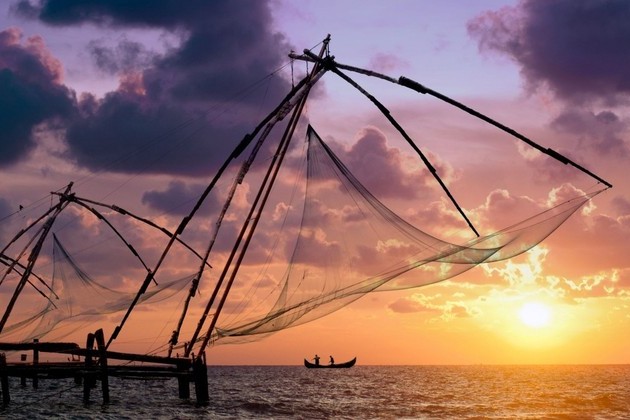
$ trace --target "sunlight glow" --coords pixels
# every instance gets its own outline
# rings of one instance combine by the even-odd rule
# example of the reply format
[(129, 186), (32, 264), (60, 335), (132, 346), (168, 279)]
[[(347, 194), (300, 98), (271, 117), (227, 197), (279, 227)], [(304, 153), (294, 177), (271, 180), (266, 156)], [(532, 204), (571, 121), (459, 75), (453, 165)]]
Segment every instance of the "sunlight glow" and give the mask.
[(533, 328), (541, 328), (549, 325), (551, 318), (551, 311), (548, 306), (539, 302), (526, 302), (521, 308), (519, 312), (519, 317), (523, 324)]

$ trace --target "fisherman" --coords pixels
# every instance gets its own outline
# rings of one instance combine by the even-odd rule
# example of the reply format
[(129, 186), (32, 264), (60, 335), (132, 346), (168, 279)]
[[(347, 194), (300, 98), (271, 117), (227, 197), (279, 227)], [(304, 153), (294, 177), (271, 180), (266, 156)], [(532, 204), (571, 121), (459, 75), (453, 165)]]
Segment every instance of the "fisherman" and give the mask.
[(330, 357), (330, 365), (334, 365), (335, 364), (333, 356), (332, 355), (328, 357)]
[(320, 357), (316, 354), (313, 360), (314, 360), (315, 364), (315, 365), (319, 366), (319, 363)]

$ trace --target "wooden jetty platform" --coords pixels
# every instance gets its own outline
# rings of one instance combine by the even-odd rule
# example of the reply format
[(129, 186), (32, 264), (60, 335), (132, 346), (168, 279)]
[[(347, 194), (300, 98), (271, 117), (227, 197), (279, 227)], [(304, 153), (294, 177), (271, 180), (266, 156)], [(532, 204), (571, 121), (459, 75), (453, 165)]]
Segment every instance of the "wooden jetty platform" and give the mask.
[[(110, 402), (109, 385), (109, 377), (118, 377), (142, 379), (173, 378), (177, 380), (179, 397), (183, 399), (190, 399), (190, 383), (194, 383), (196, 402), (201, 405), (207, 404), (209, 400), (207, 377), (207, 366), (204, 354), (189, 358), (159, 356), (109, 351), (105, 346), (103, 331), (100, 329), (93, 333), (88, 334), (86, 348), (81, 348), (77, 343), (41, 342), (35, 340), (30, 343), (0, 343), (0, 352), (13, 351), (32, 351), (32, 360), (8, 363), (5, 353), (0, 353), (0, 390), (3, 405), (8, 405), (10, 401), (9, 377), (20, 378), (22, 386), (26, 386), (27, 380), (31, 380), (33, 389), (39, 389), (39, 380), (67, 378), (74, 378), (75, 384), (83, 384), (83, 400), (87, 405), (90, 401), (91, 390), (96, 388), (97, 382), (101, 383), (102, 401), (106, 404)], [(40, 353), (52, 353), (72, 356), (68, 361), (40, 363)], [(109, 361), (127, 362), (118, 364)], [(127, 364), (130, 362), (136, 362), (141, 364)]]

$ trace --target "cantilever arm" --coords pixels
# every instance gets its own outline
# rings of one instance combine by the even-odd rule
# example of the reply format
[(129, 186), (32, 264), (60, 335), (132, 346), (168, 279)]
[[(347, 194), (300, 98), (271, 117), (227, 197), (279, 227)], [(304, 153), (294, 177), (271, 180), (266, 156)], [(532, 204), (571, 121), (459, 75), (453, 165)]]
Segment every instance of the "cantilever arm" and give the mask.
[[(88, 199), (75, 196), (72, 199), (79, 204), (83, 205), (91, 211), (93, 210), (83, 203), (88, 203), (108, 208), (122, 215), (128, 216), (152, 227), (162, 232), (170, 238), (174, 237), (176, 235), (163, 227), (158, 225), (150, 220), (139, 216), (127, 210), (115, 205), (111, 205)], [(202, 260), (202, 256), (189, 245), (178, 237), (176, 237), (175, 240), (189, 250), (198, 258)], [(212, 269), (212, 267), (206, 260), (205, 265)]]
[(408, 78), (401, 76), (397, 83), (423, 94), (429, 94), (462, 110), (487, 122), (521, 140), (545, 154), (552, 157), (566, 165), (568, 164), (587, 174), (610, 188), (613, 185), (606, 181), (580, 165), (550, 148), (546, 148), (534, 142), (525, 136), (491, 118), (455, 100), (426, 87)]
[[(437, 173), (437, 171), (424, 154), (397, 121), (392, 116), (389, 110), (379, 101), (349, 77), (338, 69), (333, 61), (330, 59), (323, 64), (329, 66), (331, 71), (338, 75), (368, 98), (381, 112), (403, 137), (410, 145), (419, 156), (430, 172), (439, 184), (470, 228), (478, 238), (480, 236), (478, 232), (455, 199), (448, 188), (444, 183)], [(316, 56), (306, 49), (305, 54), (310, 57), (316, 58)]]
[[(557, 160), (566, 165), (570, 165), (592, 177), (609, 188), (612, 188), (612, 184), (603, 179), (584, 167), (552, 149), (543, 147), (520, 133), (477, 111), (449, 97), (431, 89), (411, 79), (402, 76), (397, 79), (374, 71), (339, 63), (331, 59), (330, 64), (337, 68), (350, 71), (381, 79), (406, 87), (423, 94), (428, 94), (452, 105), (494, 126), (528, 144), (543, 153)], [(310, 56), (305, 50), (305, 55), (290, 54), (290, 58), (314, 62), (318, 61), (317, 57)]]
[(391, 115), (388, 109), (381, 104), (378, 100), (367, 92), (346, 75), (337, 69), (333, 68), (332, 71), (346, 81), (356, 88), (369, 98), (412, 147), (420, 157), (429, 171), (437, 181), (470, 228), (478, 238), (480, 236), (478, 232), (443, 181), (439, 176), (436, 169), (408, 135), (402, 127)]

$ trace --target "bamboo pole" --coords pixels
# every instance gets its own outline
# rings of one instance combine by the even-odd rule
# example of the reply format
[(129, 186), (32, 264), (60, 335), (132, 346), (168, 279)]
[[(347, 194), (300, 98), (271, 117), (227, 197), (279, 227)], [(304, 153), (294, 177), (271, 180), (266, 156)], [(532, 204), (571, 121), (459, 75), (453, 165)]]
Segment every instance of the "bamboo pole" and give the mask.
[[(222, 296), (217, 306), (209, 327), (198, 352), (204, 352), (208, 344), (217, 321), (228, 295), (244, 256), (260, 218), (260, 214), (264, 207), (280, 167), (294, 131), (307, 99), (314, 81), (321, 77), (324, 66), (317, 64), (305, 79), (309, 79), (309, 84), (293, 110), (292, 116), (278, 145), (277, 151), (272, 158), (260, 188), (255, 198), (236, 242), (222, 272), (212, 297), (208, 304), (186, 351), (186, 355), (190, 354), (200, 331), (220, 286), (227, 274), (243, 238), (245, 238), (244, 242)], [(328, 44), (330, 40), (330, 35), (324, 40), (319, 55), (320, 59), (328, 49)], [(261, 203), (256, 217), (253, 217), (259, 202)], [(251, 228), (247, 232), (251, 220)]]

